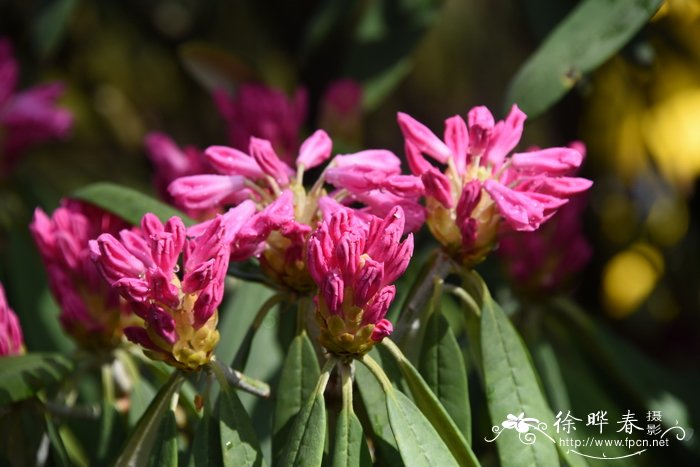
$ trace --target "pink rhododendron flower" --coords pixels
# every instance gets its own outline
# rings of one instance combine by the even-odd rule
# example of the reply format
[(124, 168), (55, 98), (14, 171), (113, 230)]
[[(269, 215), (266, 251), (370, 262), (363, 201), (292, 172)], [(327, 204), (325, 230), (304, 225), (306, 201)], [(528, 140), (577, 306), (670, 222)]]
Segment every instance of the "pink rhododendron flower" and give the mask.
[(23, 336), (19, 321), (15, 313), (9, 306), (7, 302), (3, 286), (0, 282), (0, 357), (6, 356), (19, 355), (24, 353), (24, 343)]
[[(551, 293), (564, 286), (579, 272), (585, 267), (592, 254), (592, 248), (583, 233), (582, 216), (587, 203), (587, 195), (581, 194), (574, 197), (564, 206), (544, 225), (536, 231), (528, 232), (509, 231), (500, 239), (498, 252), (506, 267), (508, 273), (517, 288), (527, 293), (536, 294), (544, 294)], [(585, 156), (586, 147), (578, 141), (569, 145)]]
[[(459, 115), (446, 120), (443, 140), (425, 126), (406, 114), (399, 113), (398, 120), (406, 141), (406, 153), (412, 172), (421, 177), (425, 187), (426, 205), (428, 213), (427, 223), (432, 233), (448, 252), (459, 259), (465, 266), (470, 267), (483, 260), (495, 245), (501, 225), (517, 231), (533, 231), (552, 216), (572, 195), (587, 190), (592, 183), (588, 180), (567, 175), (579, 167), (583, 159), (582, 153), (573, 148), (551, 148), (511, 154), (520, 140), (526, 116), (514, 105), (505, 121), (495, 122), (489, 110), (484, 107), (474, 107), (468, 114), (468, 123)], [(432, 165), (423, 155), (428, 155), (435, 161), (446, 166), (444, 173)]]
[(304, 89), (298, 89), (292, 98), (287, 97), (283, 92), (265, 85), (248, 83), (241, 85), (232, 99), (225, 91), (216, 91), (213, 96), (215, 104), (228, 126), (230, 144), (235, 148), (243, 151), (247, 150), (250, 138), (254, 137), (269, 140), (276, 152), (285, 163), (291, 163), (298, 150), (300, 131), (306, 117), (308, 96)]
[(127, 227), (126, 223), (117, 217), (94, 206), (71, 200), (64, 200), (51, 217), (39, 208), (35, 210), (30, 229), (47, 272), (50, 289), (61, 310), (60, 321), (65, 331), (83, 348), (108, 348), (116, 346), (121, 340), (123, 326), (130, 320), (130, 313), (120, 305), (119, 297), (104, 280), (90, 257), (89, 242), (105, 232), (115, 233)]
[(143, 326), (128, 327), (124, 330), (128, 339), (141, 345), (150, 357), (183, 369), (194, 370), (210, 361), (213, 350), (219, 339), (219, 334), (216, 328), (218, 317), (217, 308), (223, 298), (224, 280), (229, 262), (231, 244), (240, 227), (256, 211), (253, 202), (246, 202), (224, 215), (186, 230), (180, 218), (174, 216), (164, 224), (153, 214), (146, 214), (142, 219), (140, 231), (122, 230), (117, 238), (110, 234), (103, 234), (90, 244), (92, 254), (104, 277), (128, 302), (134, 313), (143, 319)]
[[(185, 176), (214, 173), (205, 158), (202, 151), (193, 146), (178, 147), (171, 137), (163, 133), (157, 132), (150, 132), (144, 140), (147, 154), (154, 167), (154, 185), (161, 198), (169, 204), (174, 204), (174, 200), (167, 189), (170, 183), (176, 179)], [(202, 212), (192, 209), (186, 213), (200, 219), (208, 214), (214, 214), (206, 211)]]
[(308, 261), (310, 273), (318, 288), (316, 317), (321, 330), (320, 343), (334, 354), (341, 356), (361, 356), (371, 349), (374, 344), (391, 334), (393, 327), (384, 317), (395, 295), (395, 286), (391, 284), (404, 272), (413, 253), (413, 238), (411, 234), (401, 243), (405, 219), (403, 211), (400, 207), (394, 207), (384, 220), (373, 216), (369, 224), (353, 222), (353, 210), (338, 210), (322, 223), (309, 239)]
[(9, 41), (5, 39), (0, 39), (0, 154), (2, 158), (2, 164), (0, 170), (10, 170), (16, 162), (18, 158), (30, 145), (67, 136), (72, 124), (72, 116), (69, 111), (56, 106), (56, 102), (64, 91), (64, 86), (57, 82), (40, 85), (18, 93), (16, 89), (19, 78), (19, 66), (13, 56), (12, 47)]
[[(169, 189), (179, 204), (186, 208), (209, 209), (239, 202), (249, 197), (258, 204), (260, 211), (241, 231), (235, 251), (238, 259), (243, 259), (243, 253), (260, 255), (262, 269), (279, 285), (304, 294), (316, 288), (306, 269), (306, 241), (313, 228), (325, 214), (343, 208), (342, 203), (363, 202), (367, 207), (362, 210), (372, 214), (384, 216), (395, 206), (401, 206), (409, 213), (407, 225), (412, 229), (419, 227), (423, 220), (423, 208), (417, 203), (423, 188), (419, 177), (400, 175), (400, 160), (389, 151), (373, 150), (336, 157), (308, 191), (303, 184), (303, 177), (306, 170), (324, 163), (331, 156), (332, 142), (324, 130), (318, 130), (301, 145), (294, 169), (280, 160), (269, 141), (251, 137), (249, 155), (233, 148), (217, 146), (210, 147), (205, 152), (208, 162), (221, 174), (184, 177), (173, 182)], [(335, 202), (326, 202), (323, 210), (321, 205), (328, 196), (324, 181), (339, 188), (331, 195)]]

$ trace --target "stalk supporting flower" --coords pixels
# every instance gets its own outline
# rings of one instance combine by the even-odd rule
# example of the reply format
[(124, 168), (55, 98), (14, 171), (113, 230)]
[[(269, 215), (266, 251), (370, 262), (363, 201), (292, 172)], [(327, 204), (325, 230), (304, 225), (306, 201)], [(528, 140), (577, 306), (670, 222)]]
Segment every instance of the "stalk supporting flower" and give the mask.
[(51, 291), (61, 310), (60, 321), (63, 328), (82, 348), (104, 349), (116, 346), (121, 340), (124, 326), (134, 319), (131, 313), (120, 304), (119, 296), (102, 277), (90, 256), (89, 241), (106, 232), (116, 234), (119, 230), (127, 227), (126, 223), (117, 217), (94, 206), (70, 200), (65, 200), (50, 218), (42, 209), (36, 208), (30, 229), (47, 271)]
[(395, 295), (395, 288), (392, 284), (405, 270), (414, 250), (412, 233), (401, 243), (405, 220), (404, 211), (396, 206), (383, 220), (373, 216), (368, 225), (353, 221), (354, 212), (349, 210), (339, 210), (322, 223), (309, 240), (308, 260), (310, 273), (318, 288), (316, 317), (321, 330), (320, 339), (322, 345), (332, 353), (343, 358), (359, 358), (371, 349), (374, 344), (391, 334), (393, 327), (384, 317)]
[[(572, 195), (586, 190), (592, 185), (588, 179), (567, 176), (580, 166), (584, 156), (577, 149), (560, 147), (510, 154), (520, 140), (526, 115), (514, 105), (505, 121), (495, 122), (489, 110), (484, 107), (474, 107), (468, 114), (468, 124), (460, 115), (446, 119), (444, 136), (441, 140), (428, 128), (408, 115), (399, 112), (398, 121), (406, 141), (406, 155), (413, 174), (421, 176), (425, 189), (428, 227), (447, 252), (469, 268), (482, 261), (495, 246), (501, 226), (520, 231), (533, 231), (552, 216)], [(424, 154), (447, 167), (442, 173), (426, 159)]]
[(125, 328), (126, 336), (132, 341), (141, 345), (149, 357), (166, 362), (181, 369), (194, 370), (209, 362), (220, 335), (216, 329), (218, 318), (217, 308), (222, 299), (226, 272), (229, 261), (231, 242), (243, 223), (248, 220), (255, 210), (253, 203), (248, 202), (212, 220), (192, 227), (186, 231), (181, 219), (174, 216), (163, 225), (154, 214), (146, 214), (142, 219), (140, 232), (122, 230), (118, 239), (107, 233), (91, 243), (92, 253), (104, 276), (129, 303), (134, 312), (144, 320), (143, 326)]
[(6, 356), (19, 355), (24, 353), (24, 344), (23, 335), (18, 318), (12, 309), (8, 305), (3, 285), (0, 282), (0, 357)]

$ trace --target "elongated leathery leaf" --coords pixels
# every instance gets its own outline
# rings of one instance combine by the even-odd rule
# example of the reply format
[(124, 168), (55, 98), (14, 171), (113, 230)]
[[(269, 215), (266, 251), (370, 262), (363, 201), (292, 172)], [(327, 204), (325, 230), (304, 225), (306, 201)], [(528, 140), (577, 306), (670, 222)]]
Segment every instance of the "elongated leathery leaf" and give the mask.
[(533, 117), (545, 111), (569, 91), (584, 74), (593, 70), (622, 48), (656, 11), (663, 0), (587, 0), (580, 3), (555, 29), (521, 68), (509, 86), (506, 104), (517, 103), (529, 116)]
[(397, 346), (388, 338), (383, 341), (383, 345), (391, 354), (395, 358), (416, 405), (428, 420), (444, 442), (454, 457), (462, 466), (478, 466), (479, 462), (457, 426), (422, 377)]
[(359, 420), (356, 415), (347, 409), (342, 409), (339, 415), (336, 426), (335, 445), (333, 451), (333, 467), (340, 467), (363, 466), (371, 465), (371, 459), (366, 445), (362, 428)]
[(450, 453), (447, 447), (428, 420), (423, 415), (405, 395), (399, 391), (394, 390), (386, 396), (387, 410), (391, 426), (399, 448), (400, 453), (406, 465), (417, 466), (433, 466), (437, 467), (458, 466), (459, 464)]
[(361, 401), (367, 413), (371, 428), (378, 454), (385, 460), (387, 465), (398, 465), (402, 462), (389, 421), (386, 405), (386, 396), (381, 386), (372, 375), (367, 368), (362, 365), (357, 365), (355, 375), (356, 379)]
[(220, 442), (220, 433), (217, 419), (205, 408), (203, 417), (198, 423), (196, 427), (188, 467), (219, 467), (223, 466), (223, 461)]
[(37, 353), (31, 353), (21, 356), (0, 358), (0, 406), (31, 397), (40, 390), (59, 381), (74, 368), (74, 362), (59, 354)]
[(273, 452), (274, 459), (279, 459), (284, 452), (284, 448), (296, 416), (300, 411), (314, 390), (320, 374), (320, 370), (314, 347), (305, 332), (294, 338), (285, 359), (278, 388), (283, 388), (277, 394), (277, 400), (275, 409), (273, 431)]
[(75, 192), (72, 197), (98, 206), (110, 212), (135, 225), (139, 225), (143, 215), (150, 212), (154, 214), (163, 222), (174, 216), (180, 217), (186, 226), (193, 225), (194, 221), (181, 212), (159, 201), (141, 193), (133, 189), (106, 182), (99, 182), (82, 188)]
[(325, 444), (327, 420), (326, 415), (324, 393), (331, 372), (335, 364), (335, 360), (329, 360), (320, 375), (315, 389), (296, 417), (281, 461), (279, 465), (286, 466), (294, 466), (305, 465), (314, 466), (321, 465)]
[(125, 467), (146, 465), (152, 451), (157, 438), (162, 420), (169, 410), (172, 398), (183, 382), (184, 378), (180, 372), (176, 371), (167, 382), (160, 390), (155, 397), (131, 434), (124, 449), (115, 463), (115, 467)]
[(265, 465), (263, 455), (256, 435), (249, 417), (236, 393), (234, 388), (219, 379), (222, 385), (217, 408), (217, 414), (220, 421), (219, 425), (223, 465), (232, 467), (257, 466)]
[[(502, 422), (507, 420), (509, 415), (517, 416), (522, 413), (528, 418), (533, 418), (549, 426), (545, 428), (534, 423), (531, 431), (537, 438), (537, 442), (530, 444), (523, 444), (515, 430), (504, 430), (498, 434), (496, 439), (499, 456), (502, 466), (558, 465), (556, 446), (551, 431), (551, 423), (554, 419), (542, 393), (528, 353), (518, 334), (497, 303), (492, 300), (490, 296), (485, 296), (481, 319), (481, 347), (486, 396), (492, 423), (500, 427)], [(545, 433), (537, 431), (541, 428)]]
[(427, 324), (420, 357), (419, 369), (426, 382), (469, 443), (471, 439), (471, 413), (469, 403), (467, 375), (461, 350), (446, 318), (440, 312), (435, 312), (431, 316)]
[(174, 411), (170, 410), (164, 416), (154, 444), (152, 453), (150, 458), (149, 467), (177, 467), (178, 463), (178, 452), (177, 431)]

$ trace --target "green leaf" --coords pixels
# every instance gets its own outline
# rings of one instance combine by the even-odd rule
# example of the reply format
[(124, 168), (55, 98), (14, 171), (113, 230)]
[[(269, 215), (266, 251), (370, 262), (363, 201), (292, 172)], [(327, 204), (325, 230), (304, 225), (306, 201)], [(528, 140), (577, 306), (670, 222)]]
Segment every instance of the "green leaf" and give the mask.
[(223, 460), (220, 439), (219, 424), (217, 419), (205, 408), (203, 418), (197, 423), (191, 450), (191, 454), (188, 467), (216, 467), (223, 466)]
[(662, 0), (587, 0), (580, 3), (555, 29), (521, 68), (510, 84), (505, 104), (517, 103), (522, 110), (532, 118), (545, 111), (562, 97), (581, 79), (582, 75), (595, 69), (619, 50), (645, 25), (661, 5)]
[(387, 465), (401, 465), (401, 459), (396, 442), (389, 421), (386, 402), (386, 396), (381, 386), (367, 368), (363, 365), (357, 365), (355, 368), (355, 377), (361, 400), (365, 410), (372, 430), (373, 440), (378, 449), (377, 454), (381, 454)]
[(280, 381), (278, 386), (281, 390), (277, 392), (277, 399), (275, 409), (273, 431), (273, 459), (278, 460), (284, 452), (285, 443), (289, 436), (295, 418), (313, 392), (320, 375), (320, 370), (317, 357), (312, 343), (305, 332), (294, 338), (284, 361)]
[(44, 353), (31, 353), (21, 356), (5, 357), (0, 360), (0, 406), (31, 397), (39, 391), (62, 380), (74, 367), (74, 363), (63, 355)]
[(164, 415), (154, 443), (152, 452), (149, 463), (149, 467), (166, 467), (178, 465), (178, 452), (177, 429), (174, 411), (170, 410)]
[[(454, 457), (462, 466), (478, 466), (479, 462), (458, 427), (417, 370), (405, 357), (394, 343), (388, 339), (384, 339), (383, 344), (391, 353), (399, 367), (414, 400), (416, 405), (428, 420), (444, 442)], [(454, 358), (459, 357), (461, 362), (461, 350)]]
[[(519, 335), (499, 306), (490, 296), (485, 296), (481, 319), (481, 347), (486, 398), (492, 423), (498, 426), (511, 414), (517, 416), (522, 413), (529, 418), (533, 418), (548, 425), (544, 434), (532, 429), (538, 440), (530, 445), (521, 442), (515, 430), (503, 430), (496, 439), (499, 456), (502, 466), (558, 465), (555, 435), (551, 427), (554, 417), (548, 406), (541, 390), (528, 353)], [(568, 456), (567, 460), (574, 460), (575, 456)]]
[(323, 458), (327, 426), (324, 392), (332, 369), (335, 362), (331, 360), (325, 366), (318, 379), (315, 390), (307, 400), (295, 419), (280, 465), (285, 466), (296, 466), (301, 465), (320, 466)]
[(429, 387), (463, 434), (468, 444), (471, 440), (471, 413), (469, 401), (467, 374), (461, 350), (446, 318), (440, 312), (434, 312), (428, 321), (420, 355), (419, 369)]
[(223, 466), (261, 466), (265, 464), (261, 449), (250, 419), (234, 389), (219, 378), (220, 384), (222, 384), (217, 410), (217, 414), (220, 421), (219, 425)]
[(398, 445), (400, 453), (405, 465), (417, 466), (433, 466), (437, 467), (458, 466), (459, 464), (451, 454), (448, 448), (430, 423), (406, 396), (399, 391), (393, 390), (388, 393), (386, 398), (387, 408), (390, 424)]
[(156, 391), (151, 382), (141, 376), (136, 380), (134, 381), (130, 397), (130, 403), (128, 417), (128, 425), (132, 427), (136, 426), (141, 418), (148, 408), (156, 396)]
[(43, 56), (47, 56), (50, 52), (56, 48), (65, 32), (66, 27), (75, 8), (78, 4), (78, 0), (58, 0), (49, 3), (37, 16), (34, 22), (32, 32), (33, 38), (39, 52)]
[(340, 467), (363, 466), (371, 465), (371, 460), (365, 440), (361, 423), (354, 413), (344, 408), (339, 414), (336, 426), (335, 440), (335, 444), (333, 452), (333, 467)]
[(192, 225), (196, 222), (181, 212), (155, 199), (141, 193), (133, 189), (106, 182), (99, 182), (82, 188), (73, 193), (72, 197), (98, 206), (120, 217), (131, 224), (139, 225), (144, 214), (149, 213), (155, 214), (162, 222), (166, 222), (170, 217), (176, 216), (181, 218), (186, 226)]
[(219, 309), (220, 314), (219, 333), (227, 338), (221, 340), (217, 346), (216, 353), (218, 360), (225, 362), (231, 362), (238, 351), (244, 353), (245, 358), (241, 357), (232, 367), (243, 371), (255, 332), (252, 329), (259, 306), (263, 303), (272, 295), (272, 291), (258, 283), (236, 280), (229, 278), (227, 282), (227, 288), (225, 296), (225, 301)]
[(183, 376), (179, 371), (175, 371), (167, 382), (161, 388), (139, 421), (128, 440), (126, 445), (115, 463), (115, 467), (125, 467), (146, 465), (158, 436), (160, 427), (163, 419), (170, 410), (170, 406), (173, 396), (179, 389), (184, 380)]

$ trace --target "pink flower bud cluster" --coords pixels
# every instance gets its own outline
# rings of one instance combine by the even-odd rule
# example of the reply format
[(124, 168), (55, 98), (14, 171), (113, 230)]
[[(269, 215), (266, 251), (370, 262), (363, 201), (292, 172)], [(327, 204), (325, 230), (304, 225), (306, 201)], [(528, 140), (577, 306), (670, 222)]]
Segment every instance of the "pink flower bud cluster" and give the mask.
[(224, 280), (229, 262), (231, 244), (240, 227), (249, 219), (255, 209), (253, 202), (246, 202), (225, 214), (186, 230), (180, 218), (173, 217), (164, 224), (153, 214), (143, 216), (140, 231), (122, 230), (117, 238), (110, 234), (103, 234), (90, 244), (93, 257), (107, 280), (128, 302), (135, 314), (143, 319), (143, 326), (126, 327), (125, 334), (130, 340), (141, 345), (149, 356), (180, 368), (192, 370), (208, 363), (219, 337), (216, 327), (218, 319), (217, 308), (223, 298)]
[(322, 222), (309, 240), (308, 261), (310, 274), (318, 286), (317, 307), (317, 318), (321, 331), (320, 343), (331, 352), (340, 356), (360, 356), (369, 351), (374, 344), (392, 333), (392, 324), (384, 318), (395, 295), (395, 286), (391, 284), (405, 271), (413, 252), (413, 238), (411, 234), (401, 243), (405, 221), (404, 211), (399, 207), (394, 207), (384, 219), (372, 216), (369, 225), (355, 218), (352, 210), (340, 209)]
[(0, 357), (6, 356), (19, 355), (24, 353), (24, 343), (23, 336), (19, 321), (15, 313), (9, 306), (7, 302), (3, 286), (0, 282)]
[(42, 209), (36, 208), (30, 229), (48, 274), (49, 287), (61, 310), (60, 321), (65, 331), (82, 347), (98, 349), (110, 348), (120, 343), (123, 325), (129, 320), (129, 312), (121, 307), (118, 294), (113, 291), (101, 276), (96, 266), (91, 260), (88, 242), (104, 232), (115, 233), (128, 226), (124, 221), (96, 207), (75, 201), (65, 200), (50, 218)]
[(72, 125), (72, 116), (69, 111), (56, 106), (56, 102), (64, 92), (64, 86), (57, 82), (37, 86), (18, 93), (16, 89), (19, 79), (19, 66), (13, 55), (12, 47), (8, 39), (0, 39), (0, 154), (2, 158), (1, 172), (10, 170), (24, 151), (33, 144), (66, 137)]
[[(506, 120), (496, 122), (489, 110), (484, 107), (475, 107), (469, 111), (467, 122), (459, 115), (446, 119), (443, 139), (439, 138), (427, 127), (406, 114), (399, 113), (398, 121), (405, 138), (406, 155), (412, 172), (420, 176), (424, 184), (428, 216), (427, 223), (432, 233), (443, 246), (467, 266), (471, 266), (483, 260), (495, 244), (502, 219), (510, 229), (521, 231), (534, 231), (574, 195), (588, 189), (592, 185), (588, 179), (567, 176), (582, 164), (583, 156), (577, 149), (560, 147), (510, 154), (521, 139), (525, 114), (514, 105)], [(445, 166), (444, 172), (432, 165), (424, 155)]]

